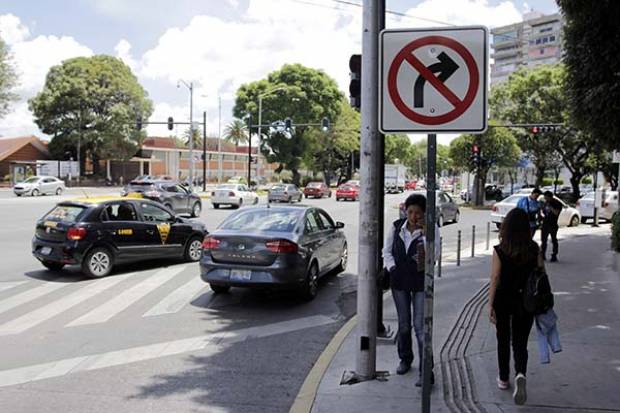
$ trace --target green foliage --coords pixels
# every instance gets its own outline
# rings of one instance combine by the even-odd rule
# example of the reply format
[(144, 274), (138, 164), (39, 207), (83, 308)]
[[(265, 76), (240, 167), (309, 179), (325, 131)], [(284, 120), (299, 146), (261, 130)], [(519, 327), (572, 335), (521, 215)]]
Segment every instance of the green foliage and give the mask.
[(593, 182), (592, 178), (588, 177), (584, 177), (581, 181), (582, 184), (587, 185), (591, 185)]
[[(336, 82), (322, 71), (305, 67), (299, 64), (287, 64), (280, 69), (269, 74), (265, 79), (242, 85), (238, 90), (233, 115), (241, 119), (250, 114), (254, 125), (258, 122), (259, 96), (263, 96), (262, 103), (262, 124), (269, 124), (290, 117), (295, 124), (319, 123), (324, 116), (334, 122), (338, 117), (342, 109), (341, 102), (344, 97), (340, 91)], [(313, 148), (307, 134), (309, 127), (297, 126), (290, 134), (279, 132), (268, 133), (262, 140), (261, 151), (271, 163), (279, 163), (293, 173), (293, 182), (298, 184), (300, 179), (298, 170), (301, 166), (302, 158)]]
[(56, 146), (55, 152), (68, 150), (72, 152), (75, 160), (78, 137), (81, 138), (82, 155), (88, 151), (95, 160), (108, 158), (126, 160), (133, 156), (141, 144), (145, 133), (135, 129), (136, 119), (140, 115), (145, 122), (153, 111), (151, 102), (129, 67), (119, 59), (104, 55), (89, 57), (80, 57), (66, 60), (62, 64), (52, 67), (47, 75), (45, 84), (41, 92), (29, 101), (30, 109), (33, 113), (37, 124), (44, 133), (55, 136), (50, 146)]
[(230, 124), (226, 126), (224, 133), (224, 138), (228, 141), (233, 143), (238, 146), (241, 144), (247, 143), (248, 139), (248, 132), (246, 123), (242, 120), (238, 119), (234, 119)]
[(620, 16), (620, 2), (609, 0), (590, 1), (556, 0), (564, 16), (563, 36), (564, 40), (564, 54), (563, 59), (567, 67), (568, 79), (566, 86), (570, 99), (570, 107), (573, 118), (580, 129), (590, 131), (605, 149), (620, 149), (620, 119), (618, 115), (620, 111), (620, 60), (620, 32), (617, 27)]
[(564, 183), (565, 182), (561, 179), (556, 180), (552, 178), (548, 178), (546, 176), (543, 180), (543, 186), (553, 186), (557, 184), (558, 185), (563, 185)]
[[(202, 134), (200, 130), (200, 129), (195, 128), (194, 130), (193, 128), (193, 145), (194, 149), (197, 149), (202, 148)], [(190, 136), (191, 132), (191, 128), (189, 126), (183, 133), (183, 140), (182, 142), (184, 147), (189, 147)]]
[(385, 136), (385, 163), (390, 164), (396, 163), (397, 159), (399, 163), (406, 164), (409, 160), (411, 156), (411, 141), (407, 135), (401, 135), (391, 134)]
[(11, 91), (17, 84), (18, 78), (8, 47), (4, 41), (0, 38), (0, 119), (4, 117), (9, 112), (10, 104), (18, 99), (18, 96)]
[(612, 219), (612, 246), (613, 250), (619, 253), (620, 253), (620, 214), (619, 212), (615, 212)]

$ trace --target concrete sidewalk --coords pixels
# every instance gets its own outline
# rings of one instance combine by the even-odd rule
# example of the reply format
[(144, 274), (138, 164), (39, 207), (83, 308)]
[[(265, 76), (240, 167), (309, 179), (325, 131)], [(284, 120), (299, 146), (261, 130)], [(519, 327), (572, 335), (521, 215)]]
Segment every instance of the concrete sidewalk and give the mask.
[[(497, 390), (496, 381), (497, 374), (495, 328), (488, 322), (487, 285), (491, 260), (488, 255), (465, 261), (461, 267), (445, 266), (442, 279), (435, 279), (434, 345), (436, 384), (432, 394), (432, 412), (464, 411), (491, 412), (620, 412), (620, 357), (617, 349), (620, 342), (620, 275), (611, 268), (611, 253), (609, 249), (609, 227), (595, 228), (584, 227), (563, 234), (560, 249), (560, 263), (546, 265), (556, 296), (556, 311), (560, 317), (559, 328), (564, 352), (552, 355), (551, 365), (540, 365), (535, 328), (530, 335), (528, 374), (528, 404), (517, 409), (512, 401), (511, 392)], [(344, 371), (355, 370), (356, 344), (357, 337), (353, 320), (348, 324), (350, 332), (344, 331), (337, 335), (316, 364), (291, 411), (334, 412), (421, 412), (421, 390), (414, 386), (418, 374), (417, 358), (411, 371), (402, 377), (395, 374), (398, 358), (393, 340), (380, 340), (377, 347), (377, 371), (387, 371), (386, 379), (341, 386)], [(396, 314), (391, 295), (387, 292), (384, 297), (384, 320), (394, 331), (397, 327)], [(315, 390), (310, 390), (315, 370), (319, 371)]]

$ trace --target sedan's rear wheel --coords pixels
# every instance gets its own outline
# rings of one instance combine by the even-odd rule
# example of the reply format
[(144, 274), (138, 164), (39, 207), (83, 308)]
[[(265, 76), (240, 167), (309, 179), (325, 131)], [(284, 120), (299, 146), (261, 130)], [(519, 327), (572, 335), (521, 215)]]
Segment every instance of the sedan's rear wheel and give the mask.
[(95, 248), (89, 252), (82, 263), (82, 270), (84, 274), (91, 278), (100, 278), (109, 275), (112, 269), (113, 263), (112, 255), (108, 249), (104, 248)]
[(580, 220), (578, 216), (576, 215), (574, 215), (571, 219), (569, 226), (571, 227), (575, 227), (579, 226)]
[(586, 217), (582, 217), (581, 220), (581, 224), (586, 224), (587, 220), (587, 219)]
[(63, 191), (62, 188), (58, 187), (60, 188), (57, 188), (56, 192), (55, 192), (57, 196), (60, 196), (61, 195)]
[(293, 202), (292, 197), (289, 196), (287, 202), (290, 204)]
[(226, 293), (230, 290), (230, 286), (224, 285), (211, 284), (209, 285), (212, 291), (216, 294), (222, 294)]
[(458, 210), (455, 215), (454, 223), (458, 223), (460, 219), (460, 213)]
[(441, 214), (438, 218), (438, 220), (437, 224), (439, 227), (443, 227), (444, 225), (444, 219), (442, 215)]
[(257, 196), (254, 200), (253, 204), (256, 205), (259, 203), (259, 199)]
[(58, 262), (46, 261), (42, 261), (42, 265), (46, 267), (48, 269), (52, 271), (60, 271), (64, 266), (64, 264)]
[(316, 296), (318, 291), (318, 267), (316, 263), (313, 263), (310, 267), (307, 274), (303, 284), (301, 292), (302, 296), (305, 300), (309, 301), (313, 300)]
[(195, 202), (192, 208), (192, 217), (194, 217), (195, 218), (200, 216), (201, 214), (201, 205), (199, 202)]
[(337, 268), (337, 272), (343, 272), (346, 270), (348, 261), (348, 247), (346, 242), (345, 241), (343, 248), (340, 259), (340, 263), (338, 267)]
[(189, 240), (185, 252), (184, 259), (189, 262), (195, 262), (199, 261), (202, 255), (202, 240), (198, 237), (194, 237)]
[(218, 204), (213, 204), (214, 209), (219, 209), (220, 205)]

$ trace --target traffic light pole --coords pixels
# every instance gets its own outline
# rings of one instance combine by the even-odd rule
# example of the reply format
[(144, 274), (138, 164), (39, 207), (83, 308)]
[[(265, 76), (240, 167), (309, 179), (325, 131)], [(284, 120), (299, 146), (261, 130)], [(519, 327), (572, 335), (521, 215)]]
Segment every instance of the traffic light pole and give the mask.
[(208, 161), (207, 156), (207, 137), (206, 128), (207, 114), (205, 110), (203, 113), (203, 192), (206, 192), (207, 172), (207, 165)]
[(248, 166), (247, 183), (248, 189), (251, 185), (251, 165), (252, 161), (251, 144), (251, 126), (252, 128), (251, 115), (248, 119)]

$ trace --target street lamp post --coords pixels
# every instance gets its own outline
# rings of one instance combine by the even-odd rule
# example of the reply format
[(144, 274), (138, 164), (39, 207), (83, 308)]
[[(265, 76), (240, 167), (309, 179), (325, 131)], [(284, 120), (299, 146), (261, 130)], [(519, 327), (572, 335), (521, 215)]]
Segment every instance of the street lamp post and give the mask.
[[(258, 97), (259, 104), (258, 111), (258, 124), (257, 128), (258, 142), (257, 156), (258, 158), (258, 153), (260, 149), (261, 136), (262, 114), (262, 98), (272, 93), (286, 89), (286, 86), (278, 86), (262, 93)], [(251, 134), (249, 130), (248, 137), (248, 151), (250, 157), (251, 155)], [(251, 170), (251, 160), (248, 164), (249, 171)], [(247, 174), (250, 178), (251, 171)], [(251, 186), (250, 182), (248, 180), (248, 186)], [(257, 184), (258, 182), (258, 175), (257, 178)], [(257, 169), (257, 175), (258, 173), (258, 167)]]
[(194, 143), (193, 140), (194, 136), (193, 131), (194, 131), (193, 124), (193, 82), (188, 83), (183, 80), (179, 80), (176, 87), (180, 87), (181, 83), (185, 85), (189, 90), (190, 94), (190, 117), (189, 121), (190, 125), (189, 150), (189, 185), (190, 191), (193, 190), (194, 165), (193, 150)]

